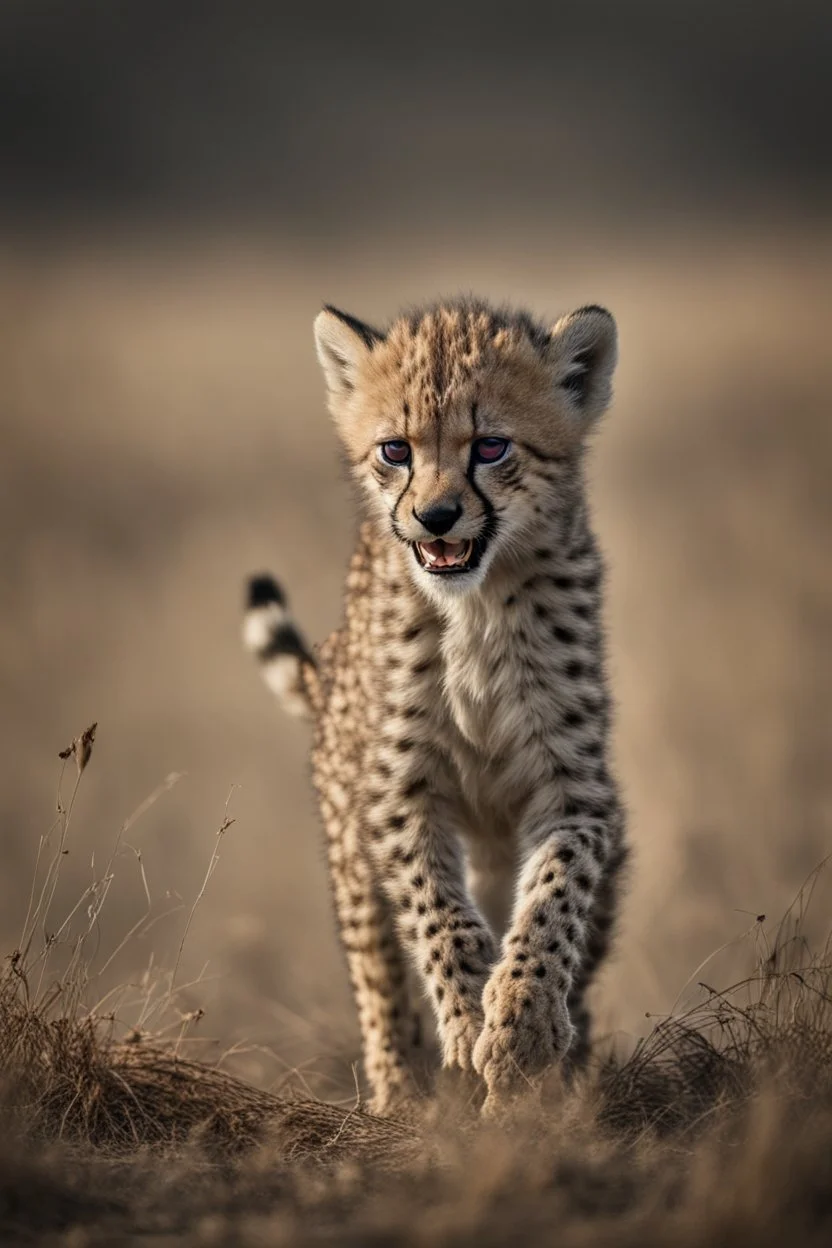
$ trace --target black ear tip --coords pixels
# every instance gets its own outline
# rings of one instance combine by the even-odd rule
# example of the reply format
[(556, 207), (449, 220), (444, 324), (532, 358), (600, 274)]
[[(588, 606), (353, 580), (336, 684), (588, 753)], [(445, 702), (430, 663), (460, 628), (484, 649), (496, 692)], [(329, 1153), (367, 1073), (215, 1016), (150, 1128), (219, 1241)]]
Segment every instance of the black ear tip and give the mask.
[(615, 320), (612, 314), (607, 308), (600, 305), (593, 304), (583, 306), (576, 311), (575, 315), (579, 316), (587, 314), (600, 315), (612, 322)]
[(270, 574), (259, 574), (250, 578), (247, 583), (246, 590), (246, 608), (252, 610), (275, 604), (281, 607), (285, 607), (285, 596), (281, 588)]
[(384, 336), (381, 332), (330, 304), (325, 304), (323, 308), (324, 312), (338, 319), (360, 338), (368, 350), (372, 350), (375, 345), (382, 340)]

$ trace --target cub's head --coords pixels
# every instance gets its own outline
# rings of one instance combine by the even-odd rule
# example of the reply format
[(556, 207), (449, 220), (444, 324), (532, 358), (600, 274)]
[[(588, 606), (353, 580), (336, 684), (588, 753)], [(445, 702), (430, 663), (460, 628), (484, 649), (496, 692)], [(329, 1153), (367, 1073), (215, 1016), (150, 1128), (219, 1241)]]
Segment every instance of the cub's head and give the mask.
[(609, 403), (616, 356), (616, 327), (610, 313), (599, 307), (586, 307), (564, 317), (549, 329), (520, 314), (497, 312), (480, 303), (459, 300), (399, 319), (384, 334), (329, 306), (314, 322), (317, 349), (328, 387), (330, 408), (353, 470), (375, 512), (394, 539), (410, 547), (412, 574), (434, 599), (467, 592), (481, 584), (490, 568), (501, 561), (518, 559), (548, 538), (557, 517), (574, 505), (581, 474), (577, 470), (587, 433)]

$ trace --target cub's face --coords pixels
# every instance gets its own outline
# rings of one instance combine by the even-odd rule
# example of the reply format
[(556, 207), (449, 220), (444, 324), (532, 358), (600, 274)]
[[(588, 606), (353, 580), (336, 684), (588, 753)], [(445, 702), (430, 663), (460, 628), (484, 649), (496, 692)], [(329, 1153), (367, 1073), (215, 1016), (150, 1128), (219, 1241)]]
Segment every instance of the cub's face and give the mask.
[(526, 552), (552, 541), (551, 523), (572, 504), (579, 475), (575, 471), (587, 433), (608, 404), (616, 353), (616, 329), (610, 313), (596, 307), (581, 309), (546, 330), (521, 315), (500, 315), (481, 304), (456, 303), (398, 320), (385, 335), (330, 307), (319, 314), (315, 326), (317, 348), (328, 386), (330, 407), (355, 475), (392, 540), (408, 545), (415, 582), (436, 600), (475, 590), (499, 561), (521, 560)]

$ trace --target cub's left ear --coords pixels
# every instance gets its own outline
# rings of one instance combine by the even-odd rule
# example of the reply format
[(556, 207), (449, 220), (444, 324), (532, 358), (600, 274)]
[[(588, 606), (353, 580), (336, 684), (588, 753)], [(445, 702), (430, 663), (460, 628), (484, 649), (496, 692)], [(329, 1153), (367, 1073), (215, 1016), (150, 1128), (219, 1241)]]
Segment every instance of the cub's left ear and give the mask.
[(600, 416), (610, 403), (612, 391), (612, 378), (617, 359), (617, 331), (614, 319), (608, 311), (600, 306), (592, 305), (580, 309), (561, 318), (551, 331), (549, 353), (555, 367), (555, 383), (567, 400), (580, 414), (589, 418)]

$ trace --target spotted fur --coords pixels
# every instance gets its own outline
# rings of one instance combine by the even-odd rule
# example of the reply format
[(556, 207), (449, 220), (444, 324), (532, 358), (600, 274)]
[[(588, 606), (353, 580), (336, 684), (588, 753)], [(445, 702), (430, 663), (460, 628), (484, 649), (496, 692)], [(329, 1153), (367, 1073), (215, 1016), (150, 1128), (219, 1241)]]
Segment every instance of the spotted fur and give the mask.
[[(279, 589), (254, 594), (248, 626), (268, 667), (279, 661), (291, 703), (305, 702), (315, 721), (314, 776), (326, 831), (336, 908), (360, 1019), (366, 1068), (378, 1109), (386, 1110), (412, 1091), (412, 1063), (419, 1032), (411, 969), (433, 1008), (445, 1066), (477, 1071), (488, 1089), (488, 1105), (560, 1059), (583, 1060), (590, 1036), (584, 993), (608, 947), (624, 850), (624, 817), (609, 756), (610, 710), (601, 619), (603, 568), (587, 509), (583, 468), (587, 436), (609, 402), (616, 351), (615, 323), (603, 308), (583, 308), (547, 328), (528, 317), (461, 300), (401, 317), (383, 334), (329, 307), (316, 320), (316, 336), (333, 416), (367, 507), (347, 581), (344, 622), (313, 658), (286, 616)], [(428, 571), (414, 545), (435, 539), (426, 523), (437, 508), (445, 517), (444, 542), (470, 544), (470, 571)], [(498, 463), (477, 463), (474, 449), (482, 437), (506, 439), (510, 450)], [(379, 447), (392, 440), (408, 443), (409, 463), (387, 464)]]

